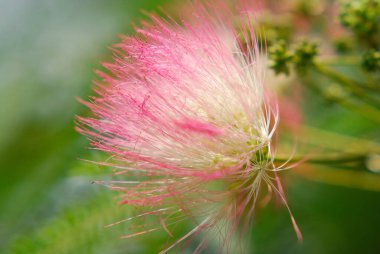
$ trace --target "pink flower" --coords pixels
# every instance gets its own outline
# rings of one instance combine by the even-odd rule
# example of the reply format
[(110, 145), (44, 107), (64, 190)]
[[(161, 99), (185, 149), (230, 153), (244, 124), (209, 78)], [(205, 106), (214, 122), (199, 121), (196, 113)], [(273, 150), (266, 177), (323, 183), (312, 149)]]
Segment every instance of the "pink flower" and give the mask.
[[(276, 108), (271, 107), (264, 95), (264, 82), (265, 56), (260, 52), (258, 42), (251, 27), (252, 19), (248, 12), (236, 10), (232, 11), (222, 2), (211, 1), (205, 4), (196, 1), (190, 14), (179, 23), (169, 17), (165, 19), (152, 15), (152, 24), (144, 24), (144, 28), (137, 28), (137, 37), (124, 37), (122, 42), (114, 47), (114, 62), (104, 64), (109, 73), (98, 72), (103, 81), (96, 84), (95, 90), (98, 95), (90, 103), (84, 102), (93, 112), (94, 118), (79, 117), (78, 130), (90, 138), (94, 147), (111, 155), (112, 161), (103, 164), (113, 166), (122, 179), (106, 183), (112, 188), (123, 193), (121, 203), (142, 208), (142, 212), (135, 218), (157, 217), (158, 224), (126, 235), (130, 237), (162, 229), (171, 236), (175, 225), (184, 220), (194, 224), (194, 229), (174, 241), (163, 253), (201, 233), (204, 237), (196, 252), (203, 248), (209, 235), (214, 233), (223, 234), (226, 239), (232, 238), (234, 233), (248, 225), (252, 218), (260, 191), (276, 191), (285, 202), (284, 196), (276, 182), (276, 171), (283, 169), (274, 165), (272, 139), (278, 120)], [(222, 248), (228, 248), (228, 243), (221, 243)]]

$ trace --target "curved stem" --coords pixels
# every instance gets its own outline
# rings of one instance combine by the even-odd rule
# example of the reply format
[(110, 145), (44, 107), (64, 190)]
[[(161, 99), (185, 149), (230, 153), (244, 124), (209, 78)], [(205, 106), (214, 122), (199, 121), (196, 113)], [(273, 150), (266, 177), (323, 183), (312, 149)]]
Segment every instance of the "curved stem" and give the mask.
[[(366, 156), (364, 155), (352, 155), (354, 156), (350, 156), (332, 157), (330, 158), (326, 157), (314, 158), (306, 159), (305, 161), (306, 163), (319, 164), (339, 164), (356, 162), (360, 162), (364, 160), (365, 160)], [(305, 159), (302, 157), (295, 157), (289, 160), (290, 159), (282, 158), (278, 158), (278, 157), (274, 159), (274, 162), (281, 163), (288, 161), (288, 162), (292, 162), (297, 163)]]
[(375, 84), (369, 84), (360, 82), (352, 79), (330, 68), (324, 66), (324, 65), (320, 63), (316, 63), (312, 66), (314, 66), (315, 71), (347, 87), (354, 93), (360, 96), (361, 96), (365, 95), (365, 91), (361, 90), (364, 88), (372, 91), (380, 92), (380, 86), (376, 86)]
[(328, 65), (334, 65), (353, 66), (357, 66), (360, 62), (360, 57), (358, 56), (338, 56), (334, 55), (332, 56), (320, 58), (318, 59), (321, 64)]
[[(365, 117), (375, 122), (380, 123), (380, 110), (368, 104), (363, 101), (359, 104), (352, 101), (347, 98), (339, 97), (327, 96), (322, 89), (322, 88), (314, 84), (313, 80), (308, 79), (308, 82), (305, 82), (309, 87), (321, 96), (330, 101), (334, 102), (350, 110), (356, 112)], [(318, 64), (315, 64), (313, 70), (314, 70), (330, 78), (348, 86), (351, 88), (355, 86), (354, 81), (347, 77), (341, 74)], [(353, 89), (357, 92), (356, 88)], [(359, 93), (362, 94), (362, 92)]]

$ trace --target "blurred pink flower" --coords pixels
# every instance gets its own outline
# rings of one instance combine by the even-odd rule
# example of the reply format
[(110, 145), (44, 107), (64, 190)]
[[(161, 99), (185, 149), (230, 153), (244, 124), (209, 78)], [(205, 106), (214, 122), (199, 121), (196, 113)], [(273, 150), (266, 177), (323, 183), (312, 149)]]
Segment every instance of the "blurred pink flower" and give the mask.
[[(278, 122), (277, 110), (264, 94), (264, 78), (265, 62), (253, 30), (251, 17), (245, 11), (232, 10), (221, 1), (202, 3), (195, 1), (191, 14), (178, 23), (169, 17), (163, 18), (153, 15), (151, 24), (145, 23), (143, 28), (137, 28), (137, 37), (124, 37), (122, 42), (114, 47), (114, 62), (104, 64), (109, 73), (97, 72), (103, 81), (96, 84), (95, 90), (98, 96), (91, 98), (92, 102), (84, 102), (93, 112), (94, 118), (78, 117), (78, 131), (91, 138), (93, 147), (111, 155), (111, 161), (101, 163), (115, 168), (122, 179), (104, 183), (123, 193), (121, 203), (143, 208), (138, 218), (154, 216), (158, 218), (158, 224), (124, 236), (130, 237), (162, 229), (172, 236), (174, 225), (184, 220), (194, 224), (194, 229), (179, 238), (162, 252), (166, 252), (182, 242), (200, 234), (204, 236), (196, 252), (200, 251), (206, 243), (207, 236), (214, 233), (222, 234), (225, 240), (231, 239), (236, 231), (249, 226), (260, 191), (277, 192), (286, 203), (276, 173), (284, 168), (275, 166), (271, 140)], [(221, 248), (228, 248), (228, 241), (221, 243)], [(243, 22), (235, 22), (238, 16)]]

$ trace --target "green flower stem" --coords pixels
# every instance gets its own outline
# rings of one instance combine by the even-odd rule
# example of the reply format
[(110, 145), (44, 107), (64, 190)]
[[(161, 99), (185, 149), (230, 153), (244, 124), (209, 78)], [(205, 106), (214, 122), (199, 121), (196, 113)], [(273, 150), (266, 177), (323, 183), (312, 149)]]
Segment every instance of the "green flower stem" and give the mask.
[[(380, 153), (380, 144), (371, 139), (360, 138), (347, 135), (309, 126), (303, 125), (299, 127), (299, 133), (300, 137), (307, 146), (322, 147), (331, 151), (338, 152), (337, 157), (339, 153), (340, 154), (353, 154), (357, 155), (364, 154)], [(330, 155), (326, 155), (327, 158)], [(283, 157), (289, 157), (288, 155)], [(331, 152), (328, 153), (331, 154)]]
[[(320, 94), (328, 100), (336, 103), (340, 105), (345, 108), (346, 108), (363, 116), (370, 120), (374, 121), (375, 122), (380, 123), (380, 111), (373, 107), (369, 105), (364, 103), (358, 104), (351, 101), (345, 98), (331, 97), (332, 96), (327, 97), (323, 92), (324, 91), (319, 91)], [(318, 88), (314, 90), (319, 90), (319, 88)]]
[(336, 102), (342, 106), (352, 111), (356, 112), (369, 119), (375, 122), (380, 123), (380, 111), (370, 105), (367, 104), (363, 102), (364, 103), (359, 104), (355, 104), (346, 99), (336, 98), (335, 101)]
[[(339, 97), (327, 96), (323, 89), (319, 86), (315, 85), (313, 81), (309, 79), (308, 82), (305, 82), (309, 87), (321, 96), (325, 98), (326, 100), (334, 102), (352, 111), (356, 112), (365, 117), (375, 122), (380, 123), (380, 111), (372, 106), (368, 104), (363, 101), (359, 104), (352, 101), (347, 98)], [(351, 83), (353, 81), (345, 76), (338, 73), (329, 69), (318, 64), (315, 64), (313, 69), (319, 73), (331, 78), (341, 83), (351, 86), (356, 84)]]
[(365, 92), (361, 89), (366, 89), (378, 92), (380, 92), (380, 86), (376, 86), (375, 84), (370, 84), (359, 82), (348, 77), (342, 74), (327, 67), (320, 63), (315, 63), (313, 69), (319, 73), (345, 86), (350, 89), (350, 91), (360, 97), (365, 96)]
[(321, 63), (319, 64), (327, 65), (331, 65), (350, 66), (358, 66), (360, 63), (361, 58), (358, 56), (331, 56), (327, 57), (322, 57), (324, 58), (319, 57), (318, 60)]
[[(319, 164), (329, 164), (327, 165), (336, 164), (340, 164), (365, 161), (366, 157), (365, 155), (350, 155), (352, 156), (347, 156), (333, 157), (329, 158), (327, 157), (313, 158), (307, 159), (306, 158), (305, 163)], [(299, 162), (305, 159), (305, 156), (301, 157), (294, 157), (290, 160), (286, 158), (276, 157), (274, 160), (275, 163), (293, 162), (294, 163)]]
[(315, 165), (292, 170), (296, 175), (312, 181), (314, 181), (352, 188), (355, 188), (372, 191), (380, 191), (380, 176), (363, 170), (351, 170), (339, 171), (334, 168), (332, 168), (327, 165)]

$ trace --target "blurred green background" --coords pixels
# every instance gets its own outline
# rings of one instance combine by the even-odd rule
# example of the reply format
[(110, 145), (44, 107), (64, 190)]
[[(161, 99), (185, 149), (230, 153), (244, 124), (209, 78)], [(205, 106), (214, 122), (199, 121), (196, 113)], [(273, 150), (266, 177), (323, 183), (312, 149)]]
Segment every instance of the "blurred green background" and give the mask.
[[(159, 7), (168, 8), (173, 1), (91, 0), (72, 1), (50, 0), (0, 0), (0, 7), (0, 184), (0, 253), (154, 253), (166, 243), (166, 234), (153, 234), (148, 237), (124, 240), (118, 238), (127, 232), (126, 226), (122, 225), (105, 229), (104, 225), (127, 217), (129, 209), (116, 205), (115, 194), (103, 187), (91, 184), (93, 180), (107, 178), (110, 171), (80, 160), (80, 158), (95, 160), (100, 155), (88, 149), (88, 141), (74, 131), (74, 115), (85, 114), (86, 109), (77, 102), (76, 97), (86, 98), (91, 92), (91, 80), (97, 79), (94, 70), (100, 68), (100, 62), (110, 59), (111, 55), (107, 47), (119, 41), (117, 34), (132, 33), (132, 23), (144, 17), (141, 10), (153, 11)], [(286, 209), (272, 204), (260, 211), (256, 218), (250, 239), (253, 253), (364, 253), (380, 254), (380, 192), (337, 186), (310, 181), (289, 172), (286, 176), (286, 186), (290, 205), (305, 238), (303, 244), (299, 244), (293, 231)], [(319, 118), (311, 117), (310, 121), (316, 125), (361, 136), (362, 131), (372, 130), (374, 126), (357, 116), (348, 116), (344, 110), (316, 101), (308, 110), (318, 112), (329, 107), (329, 112)], [(210, 250), (204, 253), (217, 253)], [(335, 125), (328, 120), (334, 119)]]

